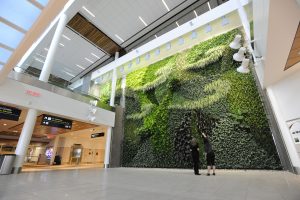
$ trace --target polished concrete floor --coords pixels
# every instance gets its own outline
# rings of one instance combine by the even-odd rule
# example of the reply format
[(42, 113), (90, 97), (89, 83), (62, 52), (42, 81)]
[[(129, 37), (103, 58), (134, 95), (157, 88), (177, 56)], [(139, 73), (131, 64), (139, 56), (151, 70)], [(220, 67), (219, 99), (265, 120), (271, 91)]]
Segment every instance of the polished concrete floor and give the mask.
[(76, 164), (71, 165), (67, 164), (61, 165), (27, 165), (23, 166), (22, 171), (25, 172), (31, 172), (44, 171), (69, 170), (80, 169), (84, 169), (99, 168), (97, 169), (103, 168), (104, 164), (102, 163), (98, 163), (96, 164), (84, 164), (74, 165)]
[(0, 200), (51, 200), (55, 199), (86, 200), (170, 200), (273, 200), (300, 200), (300, 177), (286, 172), (274, 171), (254, 171), (222, 170), (218, 171), (217, 176), (194, 176), (191, 170), (146, 169), (132, 169), (121, 168), (117, 169), (89, 169), (58, 171), (36, 172), (28, 172), (17, 175), (6, 175), (0, 176)]

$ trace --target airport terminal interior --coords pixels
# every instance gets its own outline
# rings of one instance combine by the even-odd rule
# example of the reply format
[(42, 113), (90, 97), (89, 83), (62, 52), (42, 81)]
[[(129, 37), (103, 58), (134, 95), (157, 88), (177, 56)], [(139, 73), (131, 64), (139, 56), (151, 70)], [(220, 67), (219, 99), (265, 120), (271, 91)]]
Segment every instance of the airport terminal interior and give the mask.
[(0, 200), (74, 199), (150, 199), (257, 200), (300, 200), (300, 92), (300, 0), (90, 0), (0, 0)]

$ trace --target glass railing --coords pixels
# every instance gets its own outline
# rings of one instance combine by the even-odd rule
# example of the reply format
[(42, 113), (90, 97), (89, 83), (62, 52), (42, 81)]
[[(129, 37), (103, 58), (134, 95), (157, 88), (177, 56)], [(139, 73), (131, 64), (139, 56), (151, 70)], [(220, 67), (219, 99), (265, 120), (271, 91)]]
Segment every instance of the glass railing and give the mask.
[(86, 103), (91, 104), (91, 102), (98, 102), (94, 105), (97, 106), (97, 107), (112, 111), (114, 110), (113, 107), (112, 107), (101, 102), (99, 98), (95, 96), (83, 92), (78, 90), (74, 91), (66, 87), (63, 88), (61, 85), (56, 85), (50, 82), (47, 83), (42, 81), (38, 80), (38, 78), (32, 75), (27, 74), (13, 71), (12, 70), (8, 76), (9, 78), (17, 81), (20, 82), (49, 91), (60, 95), (80, 101)]

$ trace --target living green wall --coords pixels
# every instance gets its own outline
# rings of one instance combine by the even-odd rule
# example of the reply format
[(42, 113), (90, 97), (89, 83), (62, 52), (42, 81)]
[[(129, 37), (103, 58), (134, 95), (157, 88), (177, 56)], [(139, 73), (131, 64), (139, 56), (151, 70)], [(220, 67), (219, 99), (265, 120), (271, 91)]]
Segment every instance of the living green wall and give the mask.
[(277, 169), (281, 168), (261, 100), (258, 93), (253, 74), (242, 74), (235, 71), (239, 64), (233, 61), (232, 56), (236, 51), (229, 48), (229, 44), (240, 31), (236, 29), (225, 34), (218, 36), (194, 46), (190, 49), (172, 56), (146, 67), (133, 72), (127, 75), (126, 82), (125, 135), (123, 146), (123, 152), (122, 165), (126, 167), (153, 167), (176, 168), (188, 168), (192, 166), (189, 144), (192, 137), (197, 138), (200, 146), (200, 159), (203, 167), (205, 167), (203, 151), (203, 143), (201, 137), (201, 132), (207, 133), (210, 137), (216, 156), (216, 163), (218, 168), (257, 169)]

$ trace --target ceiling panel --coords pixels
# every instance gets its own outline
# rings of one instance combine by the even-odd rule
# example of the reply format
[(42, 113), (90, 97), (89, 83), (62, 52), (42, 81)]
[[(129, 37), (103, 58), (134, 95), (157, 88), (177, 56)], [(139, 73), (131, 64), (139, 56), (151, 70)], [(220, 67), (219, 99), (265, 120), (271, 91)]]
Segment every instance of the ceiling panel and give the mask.
[[(162, 0), (153, 0), (149, 1), (141, 0), (126, 0), (128, 1), (120, 0), (109, 1), (103, 0), (90, 0), (86, 6), (86, 8), (96, 15), (93, 17), (89, 14), (83, 9), (80, 10), (80, 13), (86, 17), (101, 30), (105, 33), (111, 38), (119, 44), (124, 43), (116, 37), (116, 34), (121, 37), (125, 41), (138, 32), (142, 30), (145, 26), (139, 18), (140, 15), (148, 25), (168, 12), (163, 3)], [(169, 8), (172, 9), (184, 1), (182, 0), (165, 0)]]
[(83, 16), (79, 13), (77, 13), (68, 23), (68, 27), (75, 31), (83, 37), (90, 41), (109, 54), (114, 55), (115, 52), (120, 51), (121, 47), (106, 35), (94, 25), (90, 22)]
[[(68, 38), (61, 37), (60, 42), (63, 45), (58, 45), (57, 51), (55, 55), (54, 64), (51, 74), (63, 79), (69, 81), (88, 67), (101, 58), (106, 55), (105, 53), (77, 34), (68, 28), (65, 28), (62, 34)], [(27, 69), (28, 65), (41, 70), (48, 52), (45, 48), (48, 49), (50, 45), (54, 32), (53, 29), (37, 47), (23, 64), (22, 68)], [(69, 38), (70, 40), (66, 39)]]

